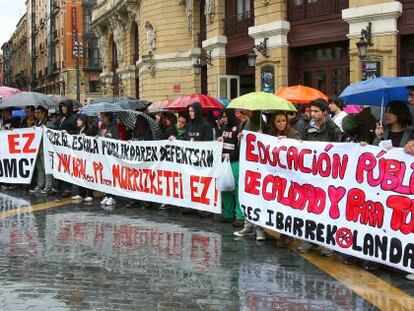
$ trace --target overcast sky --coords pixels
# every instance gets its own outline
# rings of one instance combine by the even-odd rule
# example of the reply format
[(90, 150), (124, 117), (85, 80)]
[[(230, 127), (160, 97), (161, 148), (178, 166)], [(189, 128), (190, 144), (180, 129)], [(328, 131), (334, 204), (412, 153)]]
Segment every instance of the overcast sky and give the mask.
[(6, 41), (10, 38), (15, 29), (16, 25), (21, 17), (25, 11), (25, 0), (0, 0), (0, 46)]

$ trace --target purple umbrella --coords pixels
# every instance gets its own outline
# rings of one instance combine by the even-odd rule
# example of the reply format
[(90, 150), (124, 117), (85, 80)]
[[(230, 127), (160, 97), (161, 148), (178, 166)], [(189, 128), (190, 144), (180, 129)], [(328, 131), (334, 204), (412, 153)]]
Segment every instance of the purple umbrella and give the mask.
[(22, 92), (18, 89), (4, 86), (0, 86), (0, 99), (5, 100), (11, 97), (16, 94), (20, 93)]

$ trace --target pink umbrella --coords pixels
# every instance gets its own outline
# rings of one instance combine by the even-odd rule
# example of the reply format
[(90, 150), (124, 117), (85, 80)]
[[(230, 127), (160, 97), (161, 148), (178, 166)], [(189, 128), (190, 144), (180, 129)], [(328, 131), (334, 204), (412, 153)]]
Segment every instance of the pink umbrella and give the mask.
[(9, 98), (17, 94), (22, 92), (18, 89), (4, 86), (1, 86), (0, 89), (0, 98), (4, 100)]
[(345, 112), (349, 114), (356, 114), (360, 113), (363, 109), (361, 106), (355, 105), (347, 105), (344, 109)]

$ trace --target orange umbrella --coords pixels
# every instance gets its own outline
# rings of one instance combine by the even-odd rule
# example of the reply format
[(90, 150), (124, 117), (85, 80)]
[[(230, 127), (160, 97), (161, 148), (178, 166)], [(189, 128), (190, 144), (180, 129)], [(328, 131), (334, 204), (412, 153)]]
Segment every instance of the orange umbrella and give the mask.
[(298, 104), (307, 104), (314, 100), (321, 99), (328, 101), (328, 97), (323, 93), (316, 89), (306, 86), (298, 85), (284, 88), (278, 91), (276, 95), (281, 97), (293, 103)]

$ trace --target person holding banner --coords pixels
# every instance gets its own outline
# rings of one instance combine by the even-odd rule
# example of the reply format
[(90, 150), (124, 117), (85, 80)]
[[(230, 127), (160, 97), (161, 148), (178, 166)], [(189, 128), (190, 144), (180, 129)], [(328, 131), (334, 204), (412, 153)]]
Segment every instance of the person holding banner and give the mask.
[(223, 158), (230, 161), (234, 179), (234, 184), (235, 186), (233, 191), (222, 191), (222, 212), (223, 222), (233, 222), (233, 226), (238, 227), (243, 226), (244, 220), (244, 215), (240, 207), (238, 196), (239, 163), (239, 145), (238, 138), (240, 124), (235, 115), (234, 109), (226, 109), (222, 115), (223, 126), (222, 127), (222, 136), (217, 139), (223, 142)]
[(381, 141), (386, 140), (390, 140), (392, 144), (392, 147), (403, 147), (408, 143), (412, 129), (409, 125), (411, 122), (411, 115), (408, 107), (406, 103), (402, 101), (393, 101), (388, 104), (386, 109), (385, 116), (385, 129), (382, 125), (378, 124), (376, 130), (375, 129), (376, 138), (373, 143), (375, 145), (379, 145)]
[[(60, 117), (61, 117), (59, 126), (59, 130), (67, 132), (69, 134), (76, 134), (78, 130), (76, 124), (77, 117), (73, 110), (73, 101), (69, 99), (65, 99), (59, 102), (59, 107)], [(62, 197), (70, 197), (72, 193), (72, 184), (68, 183), (61, 180), (58, 180), (57, 184), (58, 188), (62, 191)]]
[(15, 117), (12, 116), (12, 110), (9, 108), (7, 108), (2, 111), (2, 118), (1, 129), (4, 130), (12, 130), (20, 127), (20, 122), (19, 118)]
[(188, 108), (189, 121), (186, 128), (185, 140), (192, 141), (212, 141), (213, 137), (211, 128), (203, 116), (203, 110), (201, 104), (197, 102), (193, 102)]
[[(414, 129), (411, 133), (410, 138), (411, 138), (404, 147), (404, 151), (409, 154), (414, 155)], [(408, 102), (411, 107), (414, 108), (414, 86), (410, 86), (409, 88), (408, 86), (409, 93), (408, 98)], [(413, 276), (413, 281), (414, 279), (414, 274)], [(413, 123), (414, 125), (414, 122)]]
[(177, 134), (176, 139), (183, 140), (185, 136), (186, 128), (188, 120), (188, 116), (186, 114), (182, 113), (181, 112), (178, 116), (176, 126), (176, 130)]
[[(43, 145), (41, 144), (39, 148), (39, 152), (37, 158), (35, 166), (36, 176), (36, 185), (34, 189), (29, 190), (30, 193), (51, 192), (52, 188), (52, 183), (53, 179), (51, 175), (45, 175), (44, 158), (44, 154)], [(48, 120), (48, 111), (44, 107), (38, 106), (34, 112), (35, 120), (34, 127), (41, 127), (45, 126)]]
[(34, 126), (35, 121), (36, 121), (34, 113), (35, 111), (35, 107), (33, 106), (29, 106), (25, 107), (25, 118), (22, 120), (21, 125), (22, 128), (25, 128)]
[[(113, 123), (113, 113), (109, 112), (104, 112), (99, 114), (99, 116), (101, 123), (101, 128), (99, 132), (99, 136), (107, 138), (118, 139), (118, 134), (119, 134), (117, 125)], [(99, 203), (102, 205), (111, 206), (115, 204), (116, 202), (112, 196), (108, 195)]]
[[(310, 103), (311, 111), (311, 121), (307, 130), (306, 129), (304, 140), (309, 141), (335, 142), (339, 142), (343, 140), (343, 134), (341, 130), (332, 120), (327, 117), (327, 113), (329, 108), (327, 103), (323, 99), (319, 99), (314, 101)], [(303, 253), (307, 252), (312, 249), (315, 245), (304, 240), (302, 240), (297, 248), (297, 251)], [(321, 247), (321, 256), (331, 256), (333, 253), (333, 251), (325, 247)]]
[[(342, 129), (344, 133), (347, 137), (347, 142), (351, 142), (358, 143), (363, 146), (369, 144), (373, 144), (375, 136), (368, 128), (362, 116), (358, 115), (348, 115), (343, 118), (342, 123)], [(349, 255), (345, 255), (343, 262), (347, 265), (353, 265), (358, 263), (362, 261), (363, 268), (368, 271), (374, 271), (378, 269), (380, 265), (375, 262), (366, 260), (362, 260), (354, 256)]]
[[(261, 111), (254, 111), (252, 112), (247, 112), (248, 117), (240, 124), (240, 132), (238, 135), (239, 142), (243, 136), (242, 130), (246, 130), (258, 132), (262, 132), (261, 125)], [(264, 231), (264, 228), (249, 222), (246, 218), (244, 221), (244, 226), (242, 230), (234, 232), (233, 235), (240, 237), (252, 235), (256, 235), (256, 241), (264, 241), (266, 238)]]
[[(77, 126), (79, 129), (79, 135), (91, 136), (92, 137), (97, 136), (99, 132), (98, 128), (94, 126), (90, 126), (90, 123), (88, 123), (88, 118), (86, 115), (80, 114), (77, 119)], [(90, 189), (78, 186), (78, 194), (72, 197), (72, 200), (89, 202), (93, 201), (93, 191)]]

